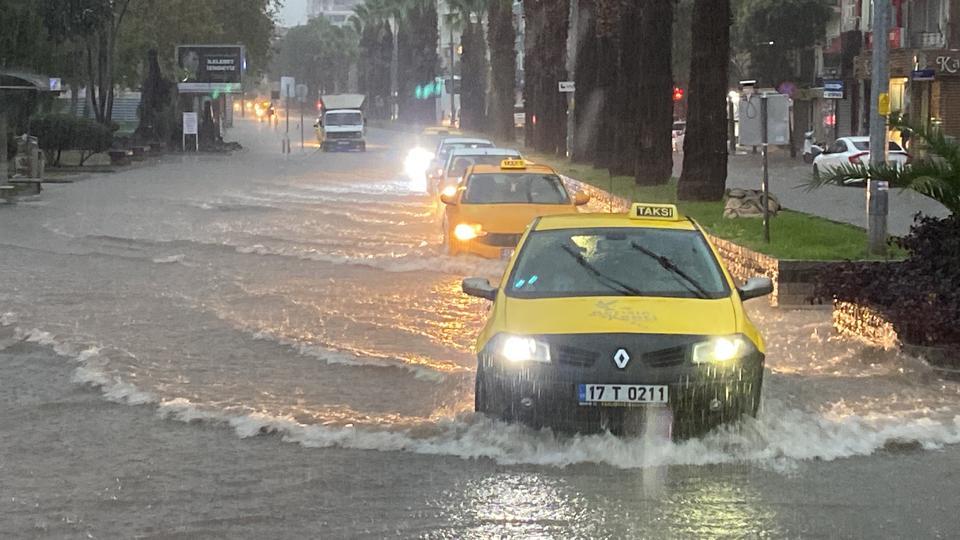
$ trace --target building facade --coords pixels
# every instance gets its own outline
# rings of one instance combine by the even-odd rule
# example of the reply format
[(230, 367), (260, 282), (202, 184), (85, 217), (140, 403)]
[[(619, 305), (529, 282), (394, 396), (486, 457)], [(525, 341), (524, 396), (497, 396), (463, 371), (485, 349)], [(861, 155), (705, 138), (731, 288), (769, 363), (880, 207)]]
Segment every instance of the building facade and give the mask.
[(337, 26), (342, 26), (346, 25), (353, 14), (353, 10), (357, 5), (361, 4), (363, 0), (308, 0), (307, 7), (307, 14), (308, 18), (325, 17), (332, 23)]

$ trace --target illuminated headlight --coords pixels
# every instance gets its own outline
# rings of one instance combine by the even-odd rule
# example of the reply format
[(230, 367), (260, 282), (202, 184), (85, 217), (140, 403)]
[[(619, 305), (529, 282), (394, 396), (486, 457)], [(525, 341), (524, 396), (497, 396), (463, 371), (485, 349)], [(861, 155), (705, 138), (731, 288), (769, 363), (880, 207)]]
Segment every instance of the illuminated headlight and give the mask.
[(748, 339), (741, 335), (716, 337), (704, 342), (694, 345), (692, 358), (693, 364), (721, 364), (744, 358), (754, 351), (754, 346)]
[(480, 225), (476, 224), (470, 224), (460, 223), (454, 229), (454, 235), (458, 241), (467, 241), (472, 240), (482, 235), (482, 229)]
[(449, 197), (452, 197), (456, 195), (458, 190), (457, 186), (453, 185), (447, 185), (442, 191), (442, 195)]
[(549, 363), (551, 361), (549, 345), (532, 337), (511, 335), (501, 335), (497, 347), (497, 353), (504, 359), (512, 363), (533, 362)]

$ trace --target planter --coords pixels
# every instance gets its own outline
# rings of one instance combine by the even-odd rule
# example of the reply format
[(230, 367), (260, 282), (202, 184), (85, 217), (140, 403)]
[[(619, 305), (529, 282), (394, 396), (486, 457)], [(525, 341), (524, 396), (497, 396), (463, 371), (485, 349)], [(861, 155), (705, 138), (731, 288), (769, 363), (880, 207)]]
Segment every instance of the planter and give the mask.
[(898, 349), (911, 356), (923, 359), (933, 368), (944, 373), (960, 376), (960, 344), (946, 344), (933, 346), (904, 343), (897, 331), (895, 324), (887, 319), (880, 310), (867, 305), (843, 301), (834, 301), (833, 322), (835, 330), (841, 335), (862, 341), (870, 345), (887, 349)]

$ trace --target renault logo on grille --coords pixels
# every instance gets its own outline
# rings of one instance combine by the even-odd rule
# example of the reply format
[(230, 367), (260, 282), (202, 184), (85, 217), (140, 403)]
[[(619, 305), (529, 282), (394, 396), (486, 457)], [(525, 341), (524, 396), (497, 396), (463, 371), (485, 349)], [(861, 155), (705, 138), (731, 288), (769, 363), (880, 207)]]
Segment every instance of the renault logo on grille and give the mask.
[(618, 368), (625, 369), (630, 360), (630, 356), (626, 350), (620, 347), (614, 355), (613, 359)]

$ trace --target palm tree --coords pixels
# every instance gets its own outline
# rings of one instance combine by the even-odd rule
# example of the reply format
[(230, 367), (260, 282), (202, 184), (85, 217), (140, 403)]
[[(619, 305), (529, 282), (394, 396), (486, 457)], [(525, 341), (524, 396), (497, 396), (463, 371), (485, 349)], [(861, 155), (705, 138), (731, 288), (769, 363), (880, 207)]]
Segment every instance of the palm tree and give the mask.
[(491, 75), (491, 101), (489, 105), (489, 128), (496, 138), (511, 140), (514, 136), (514, 122), (513, 115), (516, 98), (516, 57), (515, 50), (516, 32), (513, 23), (512, 0), (487, 0), (488, 33), (487, 38), (490, 57)]
[(450, 10), (448, 21), (453, 27), (461, 30), (461, 44), (463, 48), (461, 60), (461, 126), (466, 129), (481, 130), (485, 128), (486, 121), (486, 82), (487, 78), (486, 45), (482, 23), (483, 13), (486, 9), (487, 0), (446, 0)]
[(710, 201), (721, 200), (725, 192), (727, 173), (727, 117), (726, 106), (730, 52), (730, 27), (731, 19), (730, 0), (697, 0), (694, 7), (692, 26), (693, 37), (690, 82), (687, 94), (688, 106), (687, 132), (685, 136), (683, 170), (678, 183), (678, 198), (682, 200), (701, 200)]
[(890, 123), (891, 127), (910, 133), (914, 146), (924, 146), (927, 157), (919, 159), (905, 166), (848, 164), (820, 172), (809, 182), (808, 187), (812, 189), (827, 184), (869, 179), (888, 182), (890, 187), (914, 191), (940, 202), (954, 215), (960, 215), (960, 144), (953, 139), (949, 139), (939, 130), (912, 126), (895, 117)]
[(368, 0), (356, 7), (350, 21), (356, 32), (360, 35), (359, 48), (359, 90), (367, 96), (368, 109), (374, 118), (389, 118), (390, 92), (391, 88), (390, 73), (393, 48), (393, 35), (387, 11), (382, 1)]
[(639, 78), (639, 89), (635, 94), (637, 101), (636, 124), (638, 132), (635, 141), (635, 169), (629, 172), (635, 174), (636, 183), (640, 185), (658, 185), (667, 183), (672, 175), (673, 163), (671, 136), (673, 115), (672, 89), (673, 85), (672, 56), (673, 0), (641, 0), (642, 11), (638, 27), (639, 52), (623, 47), (626, 55), (636, 55), (638, 61), (631, 65), (621, 67), (622, 72), (633, 71), (644, 76)]
[(399, 113), (401, 119), (413, 122), (434, 123), (436, 119), (435, 101), (416, 98), (415, 87), (434, 83), (439, 69), (439, 61), (437, 50), (439, 41), (436, 5), (435, 0), (396, 0), (391, 5), (391, 14), (397, 22), (397, 53)]
[(526, 24), (525, 32), (524, 70), (525, 74), (524, 95), (526, 117), (526, 130), (525, 137), (528, 145), (540, 151), (555, 154), (565, 154), (566, 142), (566, 100), (558, 91), (558, 83), (566, 79), (565, 57), (569, 9), (569, 0), (524, 0), (523, 5)]
[(597, 73), (596, 94), (599, 101), (595, 164), (599, 168), (615, 169), (616, 142), (620, 125), (619, 116), (622, 112), (617, 110), (616, 94), (618, 82), (618, 70), (612, 68), (618, 65), (619, 57), (618, 23), (621, 15), (621, 0), (596, 0), (595, 5), (597, 48)]
[(586, 163), (593, 162), (596, 158), (597, 139), (599, 124), (599, 112), (602, 101), (596, 90), (600, 66), (597, 60), (598, 49), (595, 10), (596, 0), (571, 0), (578, 2), (577, 28), (576, 29), (577, 42), (575, 66), (575, 99), (576, 105), (574, 109), (576, 130), (575, 134), (574, 151), (571, 157), (574, 161)]

